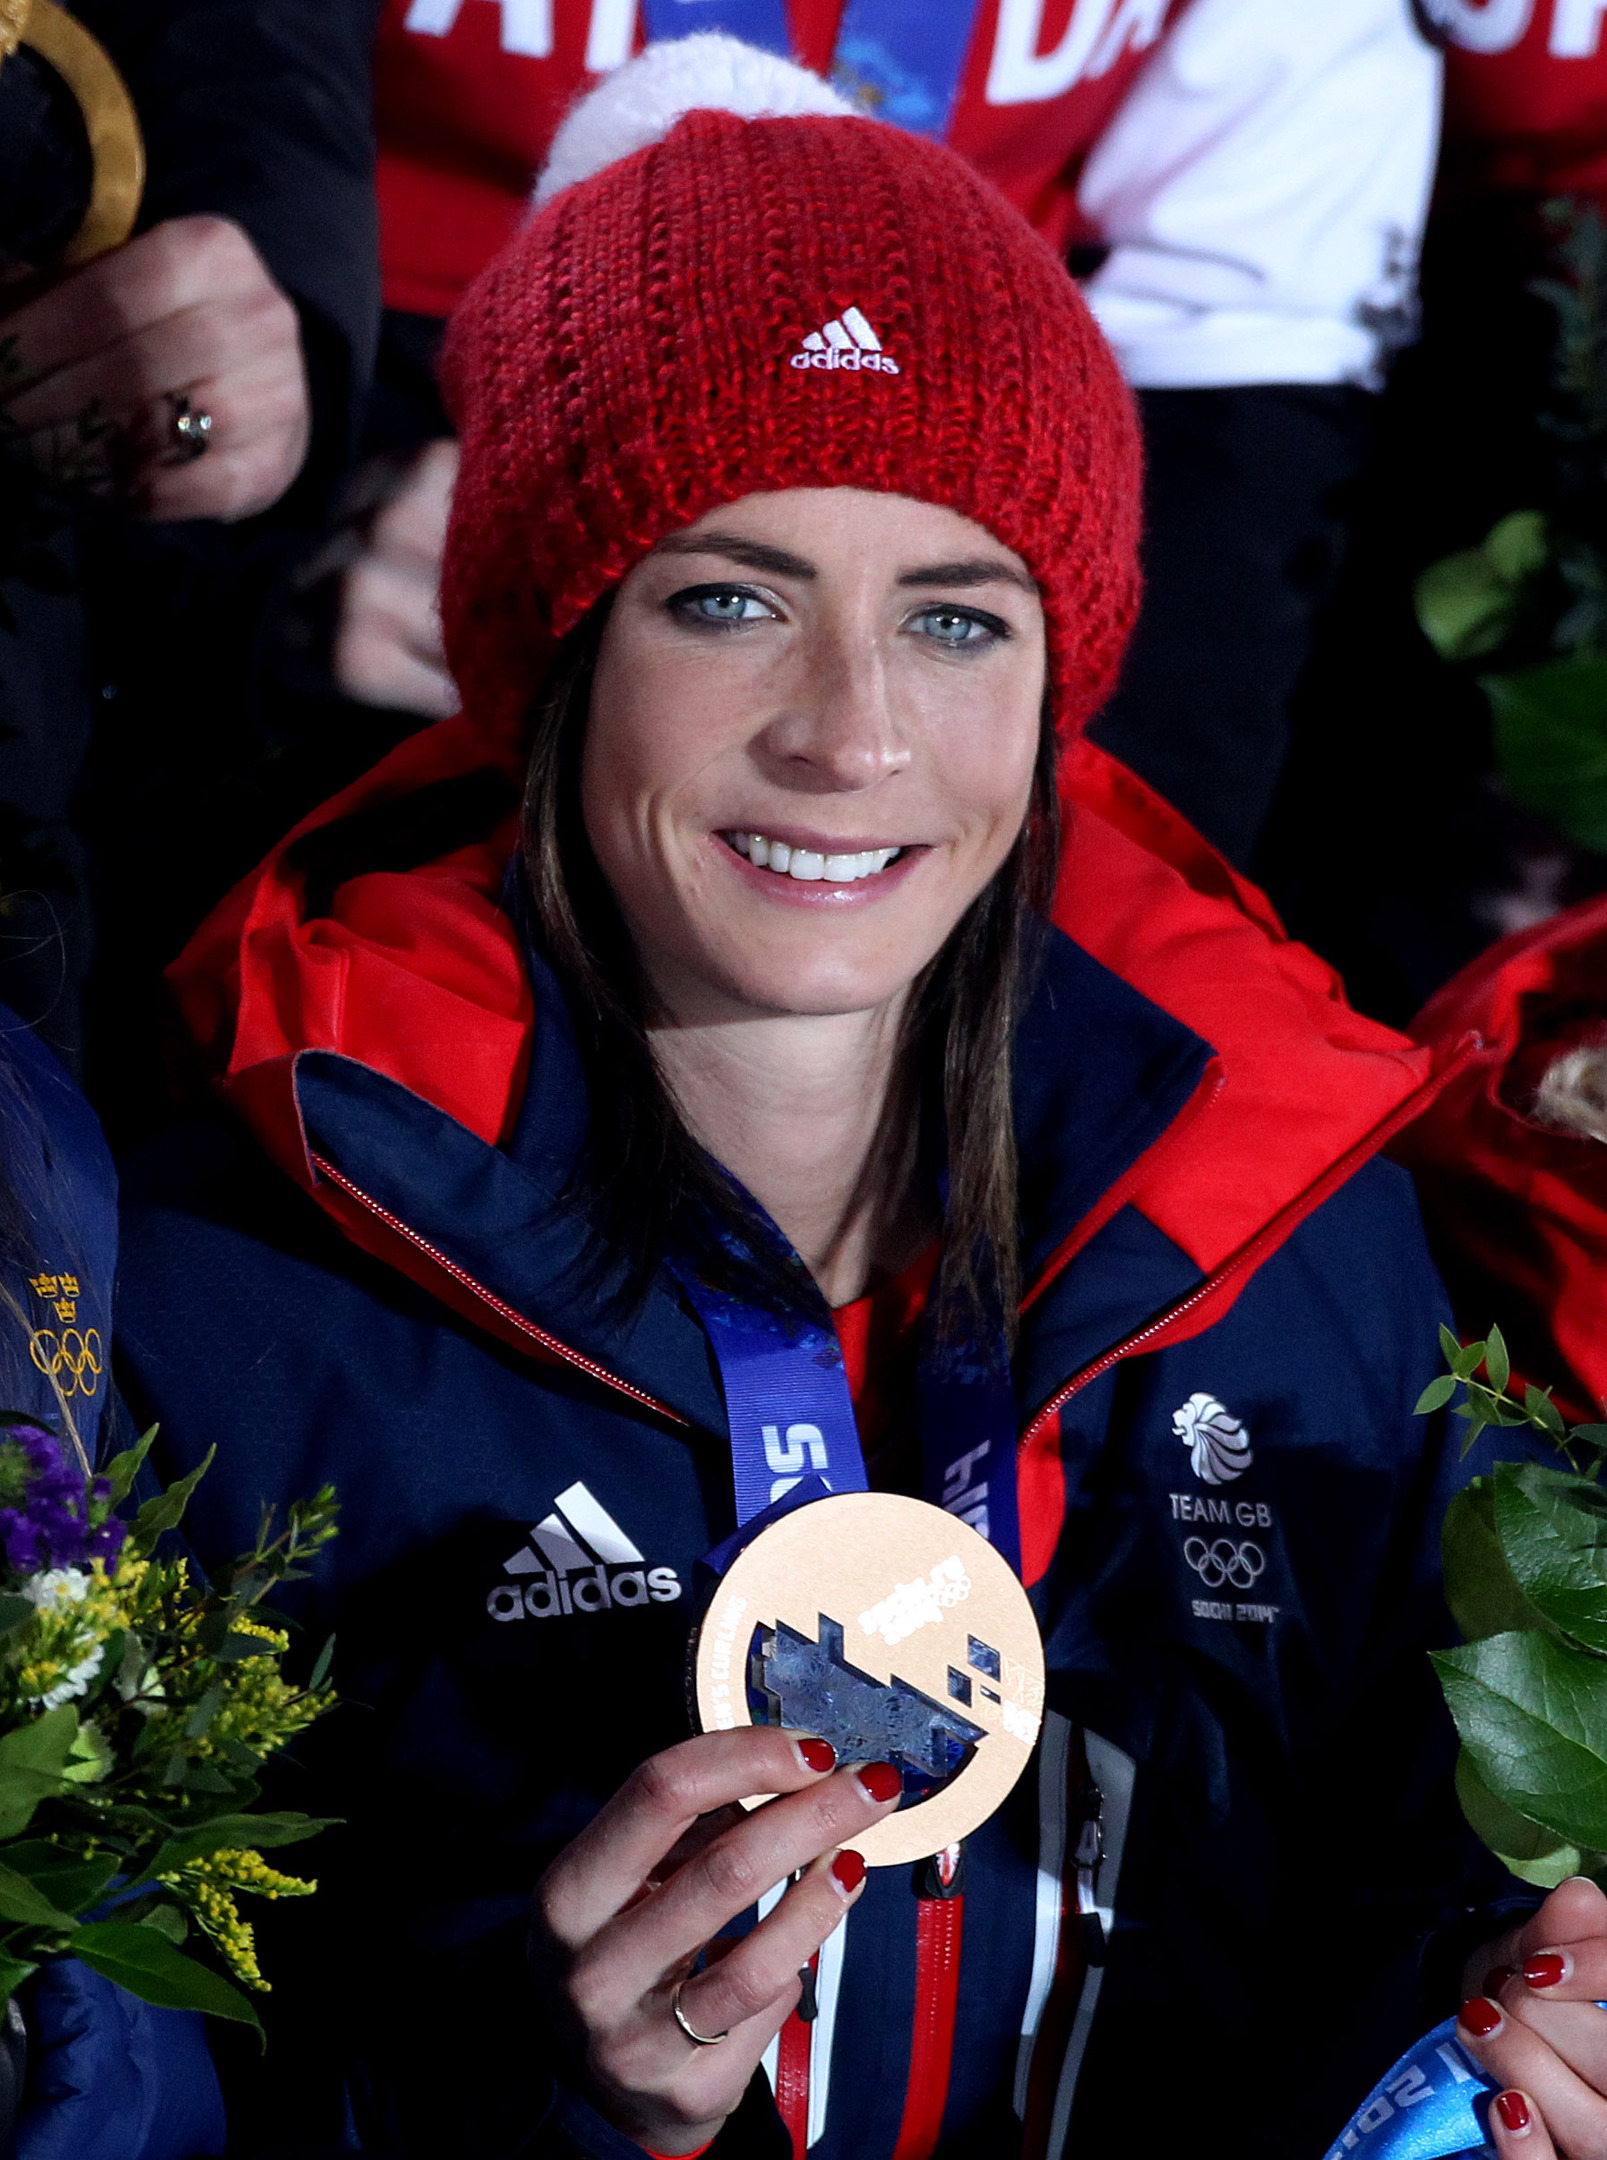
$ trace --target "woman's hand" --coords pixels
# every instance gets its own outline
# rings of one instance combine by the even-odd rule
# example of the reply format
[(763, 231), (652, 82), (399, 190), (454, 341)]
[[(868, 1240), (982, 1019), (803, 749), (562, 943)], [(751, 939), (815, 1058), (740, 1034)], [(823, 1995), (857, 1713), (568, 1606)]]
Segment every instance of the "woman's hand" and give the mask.
[(1458, 2018), (1457, 2040), (1503, 2087), (1489, 2108), (1489, 2136), (1504, 2160), (1607, 2160), (1607, 2014), (1595, 2005), (1607, 1999), (1607, 1895), (1584, 1877), (1563, 1883), (1524, 1925), (1471, 1960), (1463, 1981), (1468, 1996)]
[[(619, 2128), (658, 2154), (692, 2153), (713, 2137), (739, 2102), (765, 2049), (798, 1999), (801, 1971), (859, 1894), (865, 1868), (857, 1853), (837, 1850), (893, 1810), (899, 1775), (886, 1763), (839, 1771), (829, 1744), (774, 1729), (748, 1728), (693, 1738), (646, 1761), (551, 1866), (535, 1890), (532, 1957), (555, 2007), (582, 2049), (590, 2098)], [(795, 1873), (801, 1876), (762, 1923), (739, 1942), (714, 1944), (720, 1930)], [(681, 2014), (697, 2034), (727, 2036), (716, 2046), (698, 2045), (679, 2027), (673, 2009), (678, 1985)], [(760, 1791), (779, 1797), (746, 1814), (735, 1803)], [(707, 1969), (693, 1972), (699, 1953), (707, 1950)]]

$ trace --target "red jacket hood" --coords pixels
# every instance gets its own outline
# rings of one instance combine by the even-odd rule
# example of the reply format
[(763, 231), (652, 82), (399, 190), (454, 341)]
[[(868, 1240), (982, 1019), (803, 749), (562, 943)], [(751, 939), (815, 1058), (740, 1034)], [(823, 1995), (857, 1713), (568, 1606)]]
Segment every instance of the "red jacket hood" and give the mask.
[[(1065, 1249), (1065, 1258), (1122, 1202), (1132, 1201), (1207, 1273), (1244, 1274), (1242, 1259), (1260, 1256), (1424, 1104), (1448, 1060), (1349, 1009), (1333, 971), (1285, 935), (1266, 901), (1132, 774), (1086, 741), (1069, 748), (1062, 770), (1068, 833), (1054, 919), (1092, 955), (1213, 1046), (1218, 1059), (1197, 1101)], [(515, 933), (497, 901), (516, 835), (511, 815), (473, 844), (418, 870), (361, 874), (340, 885), (324, 914), (307, 913), (304, 878), (287, 853), (300, 836), (350, 814), (477, 771), (514, 777), (461, 718), (421, 732), (304, 822), (219, 906), (169, 973), (183, 1018), (216, 1083), (279, 1163), (338, 1216), (345, 1212), (309, 1163), (294, 1114), (294, 1059), (305, 1049), (336, 1051), (395, 1079), (491, 1143), (506, 1138), (523, 1096), (533, 1000)]]
[(1475, 1034), (1481, 1043), (1434, 1102), (1403, 1137), (1396, 1152), (1416, 1171), (1430, 1228), (1465, 1333), (1482, 1336), (1499, 1323), (1526, 1378), (1558, 1388), (1560, 1401), (1577, 1417), (1600, 1417), (1607, 1402), (1607, 1343), (1601, 1322), (1603, 1268), (1607, 1260), (1607, 1147), (1538, 1125), (1526, 1109), (1546, 1063), (1584, 1020), (1607, 1021), (1607, 899), (1590, 900), (1490, 948), (1439, 993), (1415, 1022), (1413, 1033), (1432, 1050)]

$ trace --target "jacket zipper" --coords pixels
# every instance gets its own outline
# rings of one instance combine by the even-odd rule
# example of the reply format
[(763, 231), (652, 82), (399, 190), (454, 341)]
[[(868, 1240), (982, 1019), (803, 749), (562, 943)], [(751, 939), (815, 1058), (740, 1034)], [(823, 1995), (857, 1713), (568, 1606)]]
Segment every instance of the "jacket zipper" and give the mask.
[(1021, 1434), (1018, 1446), (1024, 1449), (1071, 1398), (1119, 1362), (1162, 1337), (1275, 1247), (1353, 1173), (1354, 1169), (1376, 1154), (1423, 1109), (1484, 1045), (1478, 1034), (1465, 1036), (1443, 1068), (1406, 1098), (1397, 1108), (1216, 1269), (1207, 1280), (1072, 1376), (1040, 1407)]
[(955, 2031), (965, 1902), (963, 1894), (920, 1896), (917, 1901), (915, 1979), (915, 2009), (904, 2110), (892, 2160), (927, 2160), (938, 2142), (948, 2093)]
[(328, 1180), (446, 1274), (518, 1333), (556, 1358), (621, 1393), (682, 1428), (696, 1430), (693, 1421), (559, 1340), (520, 1314), (393, 1213), (373, 1199), (321, 1157), (308, 1156), (314, 1170)]

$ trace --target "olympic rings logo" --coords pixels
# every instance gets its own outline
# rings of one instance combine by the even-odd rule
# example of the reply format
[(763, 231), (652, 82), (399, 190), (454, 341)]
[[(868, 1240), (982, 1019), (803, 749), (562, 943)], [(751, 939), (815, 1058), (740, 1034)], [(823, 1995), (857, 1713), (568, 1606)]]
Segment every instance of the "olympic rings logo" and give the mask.
[(87, 1397), (95, 1395), (102, 1370), (102, 1340), (97, 1329), (92, 1328), (84, 1332), (69, 1327), (59, 1337), (51, 1330), (35, 1331), (30, 1340), (30, 1355), (37, 1369), (58, 1384), (64, 1397), (79, 1393)]
[(1186, 1541), (1183, 1550), (1185, 1560), (1201, 1577), (1206, 1587), (1215, 1589), (1227, 1582), (1240, 1589), (1249, 1589), (1264, 1571), (1266, 1564), (1265, 1555), (1257, 1544), (1247, 1541), (1237, 1545), (1226, 1539), (1219, 1539), (1209, 1545), (1198, 1536)]

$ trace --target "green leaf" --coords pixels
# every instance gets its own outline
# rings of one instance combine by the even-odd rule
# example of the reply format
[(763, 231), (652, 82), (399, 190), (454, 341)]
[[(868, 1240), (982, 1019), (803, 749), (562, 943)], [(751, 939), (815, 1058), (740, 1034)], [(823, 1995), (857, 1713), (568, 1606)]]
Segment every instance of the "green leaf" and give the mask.
[(1456, 1789), (1466, 1820), (1489, 1849), (1519, 1878), (1547, 1889), (1583, 1870), (1585, 1857), (1580, 1848), (1559, 1838), (1555, 1833), (1508, 1808), (1488, 1789), (1465, 1749), (1459, 1754), (1455, 1776)]
[(37, 1609), (30, 1599), (14, 1594), (0, 1595), (0, 1633), (8, 1633), (23, 1625), (34, 1617)]
[(202, 1823), (183, 1828), (167, 1838), (138, 1879), (137, 1886), (222, 1848), (265, 1850), (302, 1841), (339, 1822), (339, 1818), (317, 1818), (291, 1812), (255, 1815), (219, 1814)]
[(181, 1945), (187, 1938), (189, 1931), (188, 1916), (175, 1905), (166, 1902), (153, 1905), (141, 1915), (137, 1924), (154, 1930), (176, 1945)]
[(204, 1965), (183, 1954), (165, 1936), (148, 1926), (116, 1920), (86, 1924), (74, 1935), (73, 1951), (85, 1964), (143, 2000), (159, 2007), (201, 2011), (259, 2027), (257, 2012), (241, 1992)]
[(1574, 656), (1480, 679), (1492, 706), (1497, 764), (1508, 790), (1517, 802), (1553, 822), (1567, 835), (1595, 852), (1607, 852), (1607, 660)]
[(1495, 1526), (1493, 1479), (1481, 1476), (1455, 1495), (1446, 1512), (1441, 1539), (1445, 1592), (1448, 1606), (1462, 1634), (1471, 1641), (1516, 1629), (1544, 1629), (1546, 1622), (1527, 1600), (1507, 1564)]
[(1485, 1360), (1486, 1344), (1481, 1340), (1463, 1345), (1458, 1345), (1449, 1355), (1452, 1369), (1458, 1379), (1469, 1380)]
[(1447, 1324), (1442, 1322), (1438, 1330), (1440, 1346), (1444, 1357), (1453, 1367), (1462, 1347), (1459, 1339)]
[(1607, 1852), (1607, 1664), (1549, 1634), (1521, 1630), (1432, 1655), (1456, 1727), (1483, 1782), (1502, 1803), (1574, 1844)]
[(152, 1425), (132, 1447), (112, 1458), (101, 1473), (108, 1481), (110, 1488), (109, 1504), (114, 1509), (126, 1498), (157, 1434), (158, 1426)]
[(75, 1926), (74, 1917), (57, 1906), (26, 1876), (0, 1863), (0, 1919), (9, 1924), (58, 1931), (69, 1930)]
[(1456, 1375), (1449, 1373), (1438, 1377), (1425, 1388), (1415, 1404), (1414, 1415), (1427, 1415), (1439, 1410), (1449, 1403), (1459, 1383)]
[(67, 1703), (0, 1737), (0, 1840), (20, 1835), (27, 1828), (38, 1805), (61, 1790), (65, 1765), (79, 1726), (76, 1706)]
[(1552, 1626), (1593, 1650), (1607, 1653), (1607, 1495), (1594, 1481), (1541, 1464), (1500, 1463), (1494, 1473), (1494, 1524), (1507, 1565), (1524, 1596)]
[(37, 1968), (37, 1962), (0, 1954), (0, 2003), (7, 2002), (20, 1986)]
[(1503, 518), (1476, 548), (1458, 552), (1431, 565), (1420, 577), (1414, 593), (1421, 629), (1444, 658), (1455, 661), (1481, 657), (1495, 651), (1515, 625), (1528, 581), (1546, 566), (1548, 550), (1545, 520), (1539, 512), (1521, 511)]
[(1569, 1444), (1578, 1444), (1607, 1455), (1607, 1423), (1592, 1423), (1573, 1427), (1568, 1431)]
[(0, 1859), (61, 1913), (75, 1916), (96, 1905), (120, 1865), (117, 1855), (108, 1852), (84, 1856), (42, 1839), (12, 1842), (0, 1848)]
[(1530, 1383), (1525, 1390), (1525, 1408), (1530, 1422), (1555, 1440), (1560, 1441), (1565, 1437), (1564, 1422), (1548, 1392)]
[(1510, 1377), (1510, 1357), (1499, 1326), (1492, 1326), (1486, 1345), (1484, 1362), (1490, 1386), (1498, 1394), (1506, 1390)]
[(316, 1692), (323, 1684), (329, 1673), (335, 1648), (336, 1639), (333, 1632), (326, 1640), (320, 1651), (307, 1684), (308, 1692)]
[(193, 1471), (142, 1506), (133, 1523), (129, 1540), (130, 1547), (137, 1553), (146, 1553), (159, 1538), (179, 1524), (195, 1488), (210, 1466), (216, 1452), (215, 1444)]

